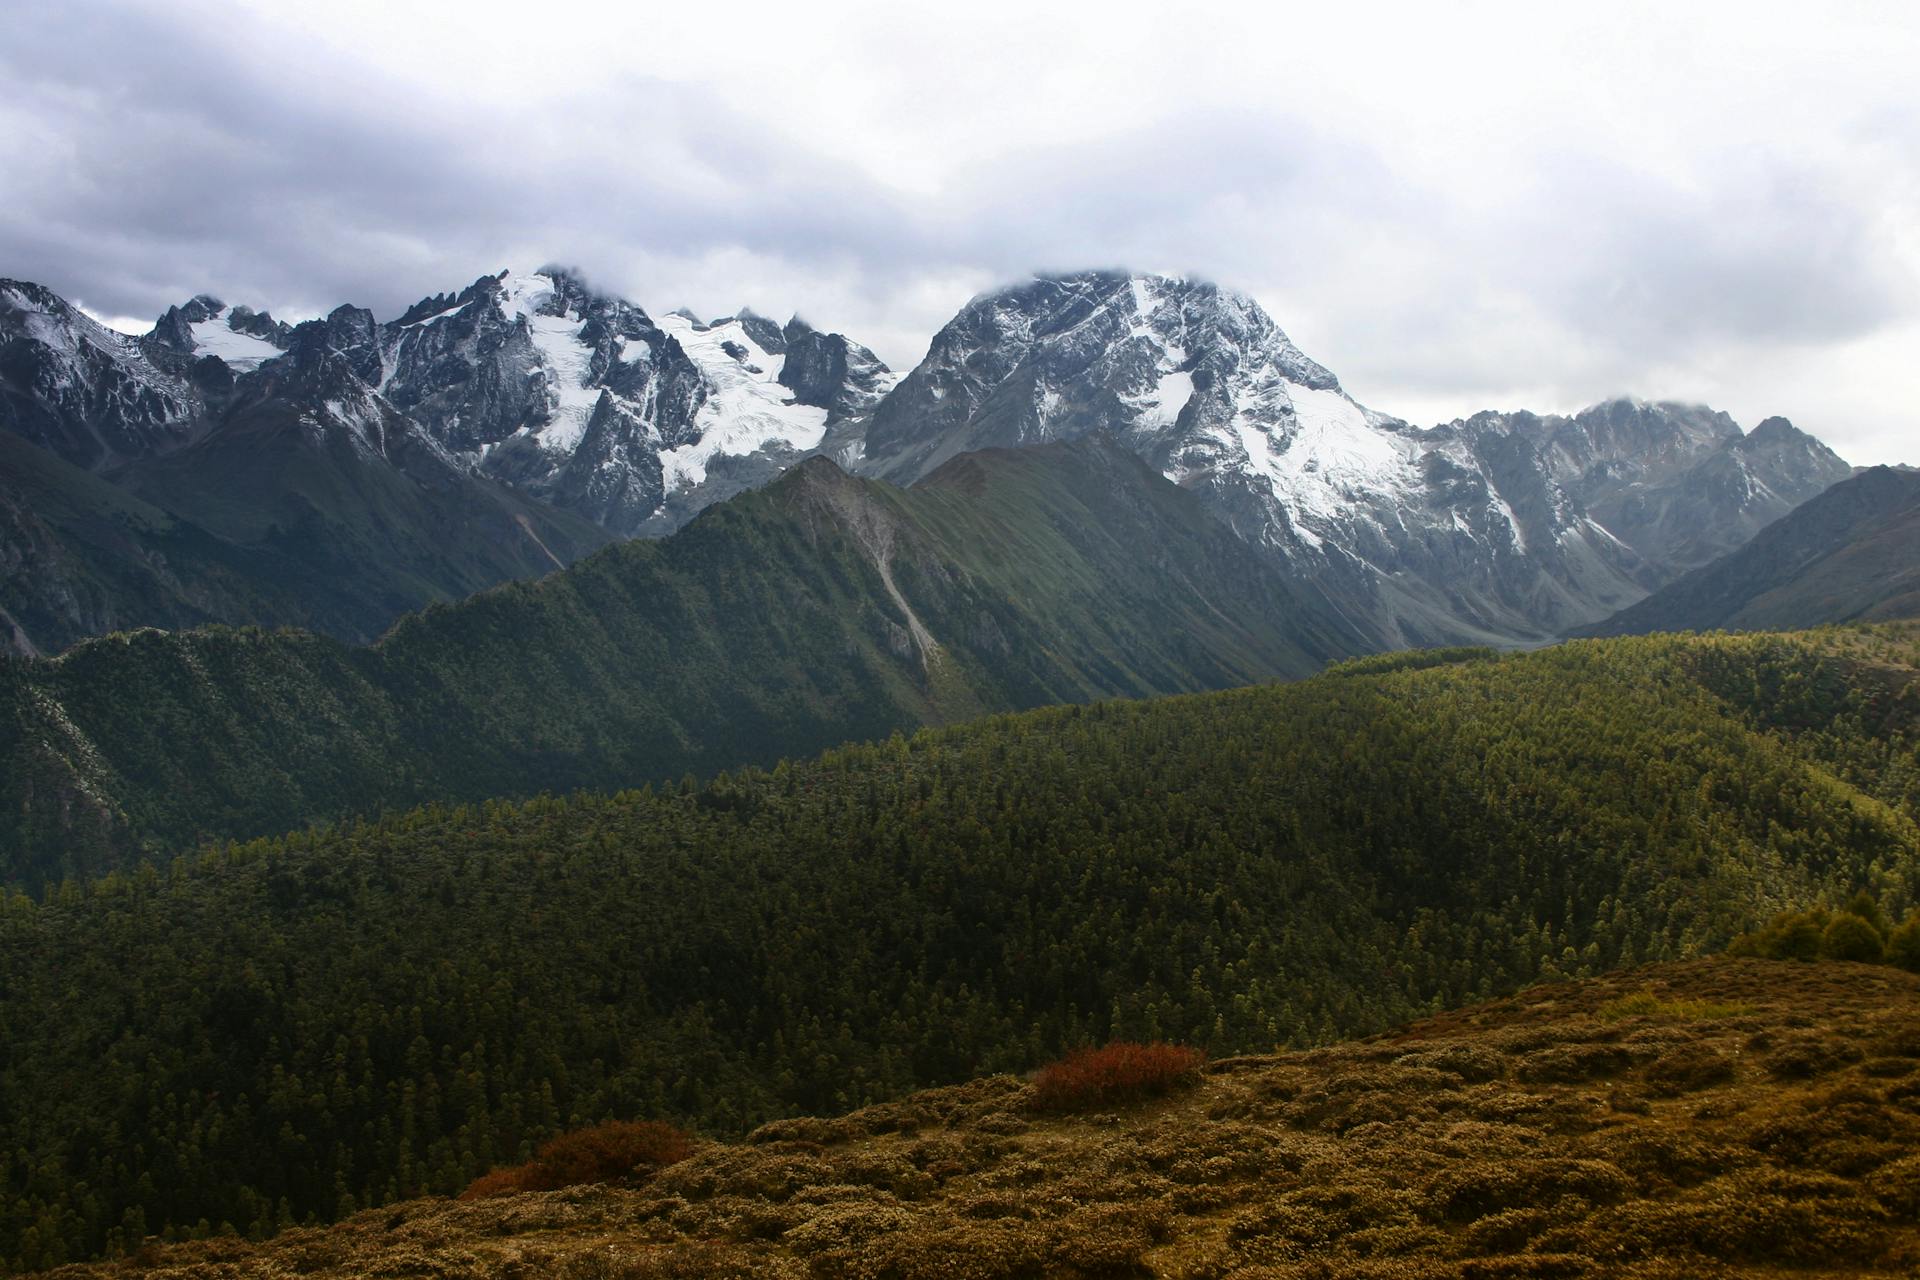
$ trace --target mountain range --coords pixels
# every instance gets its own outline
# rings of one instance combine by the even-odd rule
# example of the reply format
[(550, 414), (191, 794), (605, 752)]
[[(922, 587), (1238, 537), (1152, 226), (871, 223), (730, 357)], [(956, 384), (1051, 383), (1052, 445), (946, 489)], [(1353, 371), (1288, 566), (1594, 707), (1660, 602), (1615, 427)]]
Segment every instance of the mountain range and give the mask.
[[(1760, 959), (1567, 989), (1565, 980), (1713, 951), (1773, 916), (1753, 954), (1920, 965), (1917, 633), (1909, 626), (1545, 641), (1580, 627), (1712, 627), (1904, 615), (1914, 602), (1915, 477), (1848, 466), (1782, 418), (1747, 431), (1710, 408), (1617, 399), (1567, 417), (1495, 412), (1423, 428), (1361, 406), (1247, 297), (1199, 281), (1098, 271), (1039, 277), (970, 302), (903, 376), (845, 337), (758, 316), (653, 315), (556, 269), (486, 276), (383, 321), (351, 305), (297, 325), (204, 295), (172, 308), (142, 337), (114, 333), (39, 285), (0, 283), (0, 852), (0, 1271), (117, 1259), (267, 1271), (561, 1274), (1079, 1274), (1595, 1274), (1624, 1258), (1682, 1275), (1709, 1257), (1767, 1265), (1911, 1261), (1913, 1040), (1908, 979), (1771, 981)], [(550, 1191), (424, 1245), (350, 1255), (311, 1227), (381, 1205), (387, 1234), (417, 1211), (395, 1201), (522, 1181), (565, 1131), (634, 1117), (694, 1155), (621, 1229), (699, 1251), (618, 1260), (597, 1224), (591, 1258), (499, 1241), (589, 1222), (597, 1191)], [(1027, 1067), (1114, 1038), (1247, 1055), (1133, 1129), (1109, 1108), (1063, 1124), (1007, 1077), (891, 1104), (911, 1090)], [(1520, 1000), (1381, 1041), (1289, 1055), (1531, 984)]]
[(302, 625), (355, 643), (373, 639), (405, 611), (562, 566), (612, 539), (670, 533), (702, 509), (821, 454), (850, 471), (909, 484), (963, 453), (1106, 433), (1184, 489), (1293, 582), (1330, 603), (1361, 650), (1459, 642), (1532, 643), (1602, 619), (1745, 541), (1753, 532), (1851, 472), (1827, 447), (1777, 418), (1745, 435), (1727, 415), (1692, 406), (1617, 400), (1568, 417), (1491, 413), (1423, 429), (1359, 405), (1248, 297), (1201, 281), (1109, 271), (1043, 276), (975, 299), (933, 338), (927, 356), (903, 377), (850, 338), (745, 312), (705, 322), (679, 311), (656, 317), (557, 268), (493, 275), (419, 302), (389, 322), (351, 305), (297, 326), (205, 296), (171, 309), (140, 339), (111, 332), (40, 285), (0, 281), (0, 429), (18, 455), (0, 492), (5, 543), (0, 614), (16, 652), (54, 652), (87, 635), (143, 624), (175, 628), (208, 620)]
[(1169, 477), (1199, 493), (1241, 536), (1329, 594), (1378, 649), (1457, 642), (1545, 639), (1635, 601), (1679, 572), (1719, 555), (1851, 470), (1826, 447), (1778, 419), (1747, 437), (1727, 415), (1682, 405), (1613, 401), (1570, 417), (1486, 413), (1424, 431), (1355, 403), (1331, 372), (1305, 356), (1250, 298), (1209, 284), (1165, 277), (1087, 273), (1043, 279), (976, 299), (935, 337), (928, 355), (873, 412), (857, 467), (908, 480), (957, 451), (1110, 431)]
[[(476, 473), (360, 377), (342, 314), (287, 329), (250, 312), (201, 300), (173, 310), (143, 339), (116, 334), (40, 287), (0, 281), (0, 417), (9, 463), (0, 477), (0, 523), (11, 535), (0, 551), (0, 618), (17, 652), (56, 651), (84, 636), (138, 625), (189, 626), (211, 621), (304, 625), (354, 641), (374, 638), (400, 613), (514, 578), (551, 571), (610, 540), (597, 524)], [(225, 327), (239, 318), (266, 337)]]

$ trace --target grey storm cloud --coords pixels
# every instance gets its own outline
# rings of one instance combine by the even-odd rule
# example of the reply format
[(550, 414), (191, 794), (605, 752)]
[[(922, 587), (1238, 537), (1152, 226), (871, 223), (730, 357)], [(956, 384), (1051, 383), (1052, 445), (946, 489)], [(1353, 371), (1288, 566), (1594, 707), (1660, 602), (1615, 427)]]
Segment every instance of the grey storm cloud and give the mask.
[[(327, 98), (289, 92), (271, 68), (239, 62), (196, 30), (136, 12), (111, 25), (81, 9), (0, 52), (0, 64), (43, 143), (9, 157), (11, 194), (0, 230), (0, 252), (17, 274), (46, 278), (102, 309), (145, 316), (210, 283), (312, 311), (347, 299), (395, 312), (422, 294), (497, 268), (489, 253), (501, 243), (537, 243), (562, 256), (623, 244), (665, 244), (686, 251), (733, 244), (769, 244), (794, 257), (831, 251), (836, 241), (876, 249), (907, 224), (860, 176), (791, 153), (744, 121), (679, 87), (636, 81), (624, 85), (617, 129), (589, 104), (567, 104), (530, 116), (504, 102), (475, 113), (413, 103), (406, 111), (347, 87)], [(410, 279), (420, 261), (433, 268), (464, 260), (463, 276)]]
[[(1920, 205), (1920, 155), (1912, 112), (1880, 104), (1826, 146), (1691, 146), (1677, 159), (1543, 130), (1496, 169), (1475, 172), (1474, 132), (1501, 115), (1462, 116), (1460, 162), (1427, 151), (1448, 133), (1399, 128), (1445, 115), (1449, 101), (1424, 88), (1376, 119), (1324, 109), (1304, 88), (1298, 101), (1183, 86), (1175, 68), (1141, 90), (1164, 98), (1105, 127), (1007, 132), (911, 184), (837, 143), (862, 124), (810, 100), (774, 100), (722, 81), (622, 74), (527, 94), (508, 65), (460, 66), (461, 92), (432, 94), (327, 46), (255, 57), (216, 7), (91, 4), (33, 7), (0, 44), (0, 273), (39, 280), (105, 314), (146, 318), (203, 289), (297, 317), (351, 300), (384, 314), (498, 268), (564, 260), (649, 306), (797, 307), (907, 363), (969, 293), (1038, 269), (1114, 264), (1196, 272), (1253, 293), (1363, 400), (1419, 421), (1494, 405), (1563, 409), (1621, 391), (1714, 400), (1747, 419), (1786, 410), (1845, 449), (1888, 455), (1905, 435), (1918, 386), (1886, 353), (1920, 330), (1915, 241), (1902, 214)], [(973, 104), (959, 91), (932, 122), (962, 129)]]

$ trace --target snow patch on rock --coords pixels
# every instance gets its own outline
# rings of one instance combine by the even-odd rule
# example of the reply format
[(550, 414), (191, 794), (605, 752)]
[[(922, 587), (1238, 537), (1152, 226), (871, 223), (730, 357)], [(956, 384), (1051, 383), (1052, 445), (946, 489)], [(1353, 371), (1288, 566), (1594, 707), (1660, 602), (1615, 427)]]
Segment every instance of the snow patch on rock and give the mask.
[(237, 373), (250, 372), (266, 361), (279, 357), (283, 353), (272, 344), (256, 336), (236, 331), (229, 327), (229, 312), (223, 311), (217, 316), (190, 326), (196, 356), (211, 355), (218, 357)]
[[(698, 439), (660, 453), (666, 493), (705, 482), (708, 466), (717, 455), (744, 456), (777, 444), (801, 453), (817, 448), (824, 438), (828, 411), (791, 402), (791, 392), (777, 381), (784, 358), (771, 354), (754, 341), (738, 318), (710, 326), (698, 325), (679, 313), (669, 313), (657, 322), (704, 374), (712, 388), (694, 418)], [(744, 352), (739, 358), (728, 347)]]

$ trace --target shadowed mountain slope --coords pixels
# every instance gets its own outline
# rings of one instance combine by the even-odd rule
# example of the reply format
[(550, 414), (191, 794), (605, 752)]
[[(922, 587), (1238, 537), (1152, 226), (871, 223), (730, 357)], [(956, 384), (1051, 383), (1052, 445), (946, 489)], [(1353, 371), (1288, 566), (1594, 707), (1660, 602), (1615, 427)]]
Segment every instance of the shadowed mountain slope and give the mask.
[(620, 544), (543, 581), (511, 585), (403, 620), (376, 646), (356, 650), (307, 633), (242, 630), (125, 634), (83, 644), (57, 660), (0, 666), (0, 760), (5, 760), (0, 864), (15, 881), (122, 865), (144, 848), (174, 849), (203, 836), (245, 836), (383, 806), (623, 785), (812, 753), (828, 745), (999, 710), (1112, 696), (1148, 696), (1305, 675), (1364, 646), (1315, 601), (1287, 584), (1186, 494), (1103, 440), (960, 459), (911, 491), (847, 476), (823, 458), (807, 462), (767, 488), (714, 508), (667, 541)]
[(1721, 629), (1754, 630), (1806, 628), (1830, 623), (1920, 617), (1920, 473), (1878, 466), (1837, 485), (1768, 526), (1738, 550), (1679, 579), (1648, 598), (1579, 634), (1616, 635), (1664, 631)]

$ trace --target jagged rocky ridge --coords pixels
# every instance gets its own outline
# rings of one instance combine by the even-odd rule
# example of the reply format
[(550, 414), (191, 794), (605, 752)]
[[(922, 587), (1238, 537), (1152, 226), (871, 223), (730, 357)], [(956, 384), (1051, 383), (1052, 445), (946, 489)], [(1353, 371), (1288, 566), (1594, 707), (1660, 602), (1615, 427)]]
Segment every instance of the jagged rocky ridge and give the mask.
[(474, 471), (366, 381), (371, 316), (349, 308), (293, 328), (204, 296), (168, 312), (152, 332), (138, 339), (112, 332), (41, 287), (0, 281), (0, 423), (8, 465), (0, 477), (0, 518), (9, 534), (0, 551), (0, 618), (8, 648), (25, 653), (57, 651), (85, 635), (140, 625), (189, 626), (211, 621), (304, 625), (354, 642), (375, 639), (399, 614), (515, 578), (547, 573), (610, 540), (601, 528)]
[[(1701, 407), (1616, 399), (1569, 417), (1490, 412), (1425, 430), (1359, 405), (1248, 297), (1198, 281), (1109, 271), (1045, 276), (977, 298), (936, 335), (924, 360), (903, 379), (848, 338), (744, 312), (705, 323), (684, 311), (655, 316), (551, 267), (528, 275), (506, 272), (424, 299), (388, 323), (352, 306), (296, 328), (204, 296), (169, 311), (144, 339), (113, 335), (36, 286), (0, 285), (5, 425), (71, 462), (124, 483), (154, 457), (178, 455), (168, 491), (194, 487), (186, 463), (204, 437), (245, 438), (237, 426), (269, 394), (247, 384), (272, 380), (284, 421), (332, 424), (369, 462), (393, 451), (517, 501), (530, 521), (563, 513), (576, 521), (571, 538), (543, 538), (534, 573), (605, 537), (666, 534), (712, 502), (764, 482), (813, 452), (857, 471), (909, 483), (962, 452), (1104, 432), (1203, 499), (1220, 520), (1337, 607), (1367, 647), (1544, 640), (1605, 617), (1718, 556), (1850, 471), (1827, 447), (1778, 418), (1745, 435), (1728, 416)], [(292, 380), (278, 365), (321, 361), (328, 376)], [(439, 579), (415, 603), (458, 592)]]
[(309, 370), (324, 346), (360, 385), (311, 386), (316, 407), (335, 393), (363, 402), (369, 392), (474, 473), (507, 481), (557, 506), (586, 515), (617, 536), (667, 531), (722, 493), (705, 482), (729, 460), (764, 452), (778, 463), (761, 480), (817, 447), (830, 421), (861, 416), (896, 380), (873, 353), (840, 335), (819, 333), (796, 316), (783, 327), (749, 311), (704, 323), (682, 313), (655, 320), (629, 302), (594, 291), (572, 273), (547, 267), (537, 273), (483, 276), (464, 290), (426, 298), (386, 324), (364, 308), (342, 305), (323, 319), (292, 328), (265, 314), (203, 295), (165, 313), (151, 332), (137, 340), (106, 329), (41, 286), (0, 281), (0, 333), (6, 341), (6, 426), (81, 466), (96, 470), (182, 448), (224, 418), (241, 380), (305, 343)]
[(429, 299), (371, 334), (367, 364), (381, 393), (482, 474), (508, 481), (557, 506), (583, 514), (618, 536), (667, 533), (710, 502), (770, 478), (820, 445), (830, 418), (859, 415), (892, 384), (887, 369), (872, 353), (839, 335), (821, 335), (796, 317), (783, 327), (747, 311), (706, 324), (680, 313), (653, 319), (631, 303), (594, 292), (569, 273), (550, 269), (536, 274), (483, 277), (458, 296)]
[(1107, 429), (1169, 477), (1199, 492), (1236, 531), (1327, 591), (1383, 647), (1467, 640), (1542, 639), (1613, 612), (1683, 571), (1729, 550), (1765, 524), (1850, 472), (1828, 448), (1776, 418), (1746, 437), (1728, 416), (1699, 407), (1618, 400), (1570, 417), (1485, 413), (1424, 431), (1355, 403), (1332, 373), (1303, 354), (1252, 299), (1203, 282), (1092, 271), (1040, 279), (977, 298), (934, 338), (929, 354), (873, 412), (857, 466), (908, 481), (953, 454), (984, 445), (1017, 445)]
[(114, 333), (39, 285), (0, 282), (0, 424), (28, 447), (1, 478), (0, 631), (14, 652), (53, 652), (86, 635), (136, 625), (186, 626), (208, 621), (296, 623), (349, 640), (371, 640), (403, 611), (558, 567), (618, 535), (667, 533), (709, 502), (770, 479), (819, 444), (829, 423), (871, 407), (894, 378), (867, 349), (794, 319), (781, 327), (749, 312), (707, 323), (674, 316), (657, 325), (638, 307), (594, 292), (565, 271), (483, 277), (461, 292), (427, 298), (388, 324), (351, 305), (296, 327), (204, 294), (168, 311), (143, 338)]

